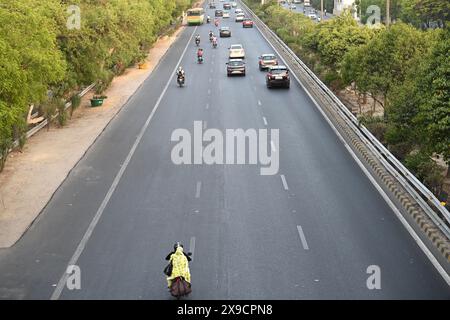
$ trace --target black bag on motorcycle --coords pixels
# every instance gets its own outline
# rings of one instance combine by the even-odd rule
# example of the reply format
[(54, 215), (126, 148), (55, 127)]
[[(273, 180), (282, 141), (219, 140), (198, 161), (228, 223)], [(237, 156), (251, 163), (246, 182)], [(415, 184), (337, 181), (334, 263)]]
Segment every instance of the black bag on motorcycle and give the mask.
[(169, 276), (169, 278), (172, 273), (173, 266), (171, 260), (168, 265), (165, 267), (163, 271), (165, 275)]
[(185, 279), (181, 277), (177, 277), (179, 278), (174, 279), (172, 283), (170, 291), (171, 295), (175, 297), (179, 297), (187, 295), (192, 292), (191, 286)]

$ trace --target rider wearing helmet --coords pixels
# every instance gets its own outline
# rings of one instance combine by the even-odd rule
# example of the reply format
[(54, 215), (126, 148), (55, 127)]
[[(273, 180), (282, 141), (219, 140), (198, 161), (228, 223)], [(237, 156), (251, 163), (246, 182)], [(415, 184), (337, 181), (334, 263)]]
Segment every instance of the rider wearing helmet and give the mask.
[(189, 263), (188, 263), (191, 259), (188, 254), (184, 253), (183, 245), (178, 242), (174, 246), (174, 251), (170, 253), (166, 258), (166, 260), (170, 260), (172, 264), (172, 271), (171, 275), (167, 277), (168, 288), (171, 289), (172, 281), (177, 278), (181, 277), (190, 285), (191, 281), (191, 277), (189, 267)]
[(201, 48), (200, 47), (197, 51), (197, 57), (198, 59), (203, 58), (203, 49)]
[(176, 72), (177, 76), (180, 77), (182, 76), (183, 77), (185, 76), (185, 72), (182, 67), (183, 66), (179, 66)]

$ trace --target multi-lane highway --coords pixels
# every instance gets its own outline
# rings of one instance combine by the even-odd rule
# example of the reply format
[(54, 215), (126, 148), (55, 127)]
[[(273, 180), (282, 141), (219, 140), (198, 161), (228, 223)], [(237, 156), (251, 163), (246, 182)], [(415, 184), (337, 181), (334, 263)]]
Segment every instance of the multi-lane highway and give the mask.
[[(357, 164), (301, 87), (293, 80), (290, 89), (270, 90), (265, 87), (265, 74), (258, 70), (257, 56), (274, 51), (256, 29), (243, 29), (240, 23), (235, 23), (233, 16), (220, 22), (232, 28), (232, 38), (219, 38), (219, 47), (213, 50), (207, 40), (208, 30), (217, 30), (212, 24), (187, 28), (166, 54), (157, 68), (97, 140), (59, 188), (34, 224), (14, 247), (0, 251), (0, 298), (67, 299), (170, 299), (162, 271), (166, 263), (164, 258), (177, 240), (194, 252), (191, 267), (193, 291), (189, 299), (331, 299), (450, 298), (450, 288)], [(175, 165), (171, 159), (173, 131), (182, 127), (193, 131), (194, 121), (203, 121), (204, 129), (279, 129), (279, 143), (271, 151), (279, 153), (279, 172), (275, 175), (262, 176), (258, 165)], [(242, 43), (246, 51), (247, 73), (245, 77), (226, 77), (227, 48), (234, 43)], [(62, 277), (68, 265), (73, 263), (81, 269), (81, 290), (68, 290)], [(381, 290), (369, 290), (367, 267), (377, 265), (381, 272)], [(197, 33), (201, 35), (205, 61), (201, 65), (196, 63), (196, 48), (192, 36)], [(174, 71), (180, 63), (186, 71), (186, 87), (177, 87)]]
[[(310, 6), (305, 7), (303, 3), (296, 4), (292, 3), (287, 3), (281, 4), (282, 8), (283, 7), (287, 10), (289, 10), (293, 12), (300, 13), (306, 15), (311, 14), (309, 13), (314, 13), (316, 17), (313, 21), (318, 21), (317, 17), (318, 18), (321, 18), (321, 14), (320, 7), (318, 10)], [(325, 11), (324, 10), (323, 20), (326, 20), (331, 19), (335, 17), (334, 15)], [(291, 7), (291, 6), (295, 6), (296, 7)]]

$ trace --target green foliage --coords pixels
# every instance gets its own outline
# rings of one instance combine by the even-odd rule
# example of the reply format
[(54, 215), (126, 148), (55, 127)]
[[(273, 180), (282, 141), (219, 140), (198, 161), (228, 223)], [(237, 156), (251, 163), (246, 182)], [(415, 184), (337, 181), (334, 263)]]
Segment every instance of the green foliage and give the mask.
[[(450, 18), (450, 2), (447, 0), (390, 0), (390, 15), (392, 21), (400, 20), (406, 23), (411, 24), (417, 27), (425, 26), (429, 26), (430, 22), (439, 21), (444, 25), (446, 25)], [(367, 12), (367, 8), (371, 5), (375, 5), (380, 8), (381, 20), (385, 22), (386, 14), (386, 0), (359, 0), (358, 13), (361, 12), (361, 22), (366, 24), (367, 18), (372, 14)]]
[(71, 98), (71, 107), (70, 114), (72, 117), (73, 112), (80, 106), (81, 102), (81, 98), (78, 94), (74, 94)]
[(359, 90), (363, 92), (369, 92), (375, 97), (379, 96), (383, 99), (379, 102), (386, 108), (388, 103), (388, 96), (391, 89), (403, 83), (408, 70), (415, 65), (416, 58), (421, 57), (428, 51), (433, 39), (433, 34), (424, 32), (402, 23), (393, 24), (390, 28), (378, 32), (365, 44), (354, 48), (344, 57), (342, 67), (343, 78), (346, 83), (355, 82)]
[(405, 160), (405, 164), (410, 170), (414, 172), (417, 177), (426, 185), (431, 189), (434, 194), (439, 194), (441, 190), (442, 183), (444, 178), (442, 174), (442, 170), (430, 156), (430, 155), (425, 152), (418, 151), (414, 151), (407, 156)]
[(339, 67), (341, 61), (346, 52), (353, 47), (357, 47), (368, 42), (373, 33), (372, 30), (366, 27), (360, 27), (356, 21), (352, 17), (350, 13), (346, 12), (340, 16), (323, 22), (316, 27), (316, 33), (315, 38), (317, 45), (317, 49), (321, 56), (324, 63), (334, 67)]
[[(51, 118), (61, 106), (53, 101), (48, 101), (47, 93), (50, 89), (55, 99), (59, 99), (85, 85), (96, 82), (98, 94), (103, 92), (116, 74), (120, 74), (128, 66), (143, 59), (159, 35), (172, 23), (173, 19), (192, 4), (191, 0), (24, 0), (1, 0), (0, 7), (0, 157), (0, 172), (13, 139), (23, 138), (26, 128), (26, 117), (29, 104), (41, 105), (41, 110), (47, 118)], [(66, 12), (71, 4), (81, 8), (81, 29), (67, 29), (67, 22), (71, 13)], [(66, 112), (59, 112), (58, 121), (62, 126), (66, 120)]]
[(446, 161), (450, 161), (450, 30), (448, 29), (441, 33), (441, 35), (430, 54), (428, 55), (423, 68), (416, 79), (418, 98), (418, 110), (417, 115), (413, 120), (413, 124), (419, 128), (420, 132), (420, 141), (424, 149), (433, 152), (441, 154)]

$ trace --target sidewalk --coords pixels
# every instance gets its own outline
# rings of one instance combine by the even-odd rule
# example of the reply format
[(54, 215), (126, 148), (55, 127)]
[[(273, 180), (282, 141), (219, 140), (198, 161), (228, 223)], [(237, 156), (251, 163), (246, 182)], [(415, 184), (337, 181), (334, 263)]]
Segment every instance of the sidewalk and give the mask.
[(158, 40), (150, 51), (147, 60), (147, 69), (130, 68), (126, 70), (124, 74), (114, 79), (110, 87), (104, 94), (108, 97), (102, 107), (91, 108), (89, 99), (93, 97), (93, 92), (88, 93), (82, 100), (80, 107), (75, 111), (71, 120), (63, 128), (57, 128), (56, 123), (48, 132), (45, 128), (29, 139), (22, 152), (12, 152), (9, 157), (4, 170), (0, 175), (0, 248), (10, 247), (19, 239), (43, 209), (61, 183), (65, 180), (70, 171), (83, 156), (87, 150), (125, 103), (152, 72), (162, 57), (185, 27), (181, 27), (170, 37), (166, 36)]

